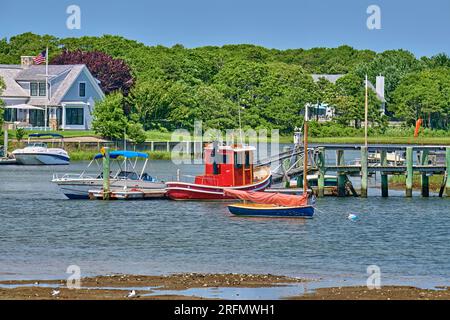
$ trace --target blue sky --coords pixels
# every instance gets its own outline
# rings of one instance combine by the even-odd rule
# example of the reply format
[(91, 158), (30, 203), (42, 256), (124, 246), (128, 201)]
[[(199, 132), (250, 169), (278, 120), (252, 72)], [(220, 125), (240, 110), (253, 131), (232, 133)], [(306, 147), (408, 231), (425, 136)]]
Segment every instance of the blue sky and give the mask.
[[(187, 47), (244, 43), (248, 43), (281, 49), (293, 48), (332, 47), (347, 44), (359, 49), (369, 49), (377, 51), (401, 48), (412, 51), (416, 56), (433, 55), (442, 52), (450, 54), (450, 0), (442, 0), (265, 0), (127, 0), (123, 1), (109, 0), (46, 0), (32, 1), (2, 0), (0, 20), (0, 37), (7, 37), (29, 31), (41, 34), (47, 33), (61, 37), (76, 37), (86, 35), (114, 34), (143, 42), (148, 45), (155, 45), (159, 44), (169, 46), (179, 43)], [(66, 8), (73, 3), (81, 8), (81, 30), (70, 30), (66, 28)], [(370, 30), (366, 27), (367, 7), (374, 4), (381, 8), (382, 30)]]

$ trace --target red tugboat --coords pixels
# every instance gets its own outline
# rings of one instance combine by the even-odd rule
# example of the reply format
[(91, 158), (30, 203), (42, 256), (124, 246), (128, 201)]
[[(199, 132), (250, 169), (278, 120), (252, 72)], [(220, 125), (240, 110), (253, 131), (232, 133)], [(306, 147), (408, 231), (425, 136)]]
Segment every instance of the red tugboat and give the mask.
[(271, 176), (270, 167), (261, 167), (255, 168), (253, 163), (255, 148), (250, 146), (235, 145), (231, 146), (219, 146), (216, 144), (210, 144), (204, 149), (205, 170), (205, 174), (195, 177), (195, 183), (175, 182), (167, 182), (167, 196), (174, 200), (224, 200), (233, 198), (224, 194), (224, 190), (257, 191), (262, 191), (270, 185), (271, 181)]

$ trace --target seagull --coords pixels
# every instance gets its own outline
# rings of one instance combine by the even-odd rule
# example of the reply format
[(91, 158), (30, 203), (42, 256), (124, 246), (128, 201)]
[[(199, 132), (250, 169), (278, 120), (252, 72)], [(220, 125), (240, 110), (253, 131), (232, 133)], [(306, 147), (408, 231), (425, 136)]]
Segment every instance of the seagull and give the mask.
[(60, 290), (53, 290), (52, 292), (52, 296), (56, 296), (60, 294)]
[(136, 294), (135, 290), (131, 290), (133, 291), (130, 291), (126, 297), (128, 298), (132, 298), (136, 296)]
[(348, 217), (349, 220), (354, 221), (358, 220), (358, 216), (354, 214), (349, 214)]

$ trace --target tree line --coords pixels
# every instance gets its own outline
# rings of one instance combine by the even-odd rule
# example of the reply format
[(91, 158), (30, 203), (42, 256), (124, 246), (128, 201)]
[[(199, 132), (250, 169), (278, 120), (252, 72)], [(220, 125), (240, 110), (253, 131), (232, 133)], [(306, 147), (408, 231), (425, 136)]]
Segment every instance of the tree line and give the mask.
[[(336, 111), (335, 121), (337, 125), (358, 127), (364, 118), (364, 78), (366, 73), (373, 84), (377, 75), (384, 75), (386, 80), (386, 104), (388, 118), (380, 114), (380, 102), (371, 90), (369, 98), (369, 118), (374, 128), (384, 129), (390, 117), (401, 120), (412, 126), (419, 117), (424, 119), (425, 127), (448, 130), (450, 105), (450, 59), (445, 53), (418, 59), (410, 52), (403, 50), (391, 50), (379, 53), (368, 50), (357, 50), (351, 47), (280, 50), (251, 45), (226, 45), (221, 47), (209, 46), (188, 49), (179, 44), (172, 47), (150, 46), (118, 36), (87, 37), (59, 39), (53, 36), (27, 33), (0, 40), (0, 63), (20, 63), (20, 55), (35, 55), (48, 45), (50, 52), (50, 59), (56, 63), (88, 62), (92, 73), (101, 80), (103, 88), (108, 95), (105, 101), (97, 105), (96, 118), (106, 122), (109, 115), (114, 114), (117, 119), (109, 121), (116, 124), (112, 127), (122, 128), (124, 123), (129, 123), (131, 131), (139, 133), (141, 129), (170, 131), (179, 128), (192, 129), (195, 119), (203, 119), (204, 127), (222, 129), (238, 127), (238, 116), (241, 112), (243, 127), (254, 128), (279, 129), (282, 134), (290, 134), (296, 126), (301, 126), (303, 121), (302, 113), (306, 104), (326, 103), (334, 106)], [(314, 83), (311, 74), (346, 74), (334, 84), (322, 79)], [(113, 130), (105, 136), (115, 136)], [(106, 130), (104, 125), (97, 130)]]

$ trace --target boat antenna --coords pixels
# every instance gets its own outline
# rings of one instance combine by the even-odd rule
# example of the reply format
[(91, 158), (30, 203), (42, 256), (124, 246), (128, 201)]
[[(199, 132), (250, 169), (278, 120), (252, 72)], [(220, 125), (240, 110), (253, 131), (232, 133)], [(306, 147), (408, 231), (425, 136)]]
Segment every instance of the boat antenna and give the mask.
[(242, 132), (241, 115), (241, 108), (239, 94), (237, 95), (238, 109), (239, 125), (240, 142), (242, 146), (244, 145), (243, 142)]

